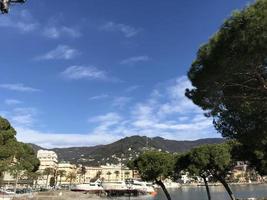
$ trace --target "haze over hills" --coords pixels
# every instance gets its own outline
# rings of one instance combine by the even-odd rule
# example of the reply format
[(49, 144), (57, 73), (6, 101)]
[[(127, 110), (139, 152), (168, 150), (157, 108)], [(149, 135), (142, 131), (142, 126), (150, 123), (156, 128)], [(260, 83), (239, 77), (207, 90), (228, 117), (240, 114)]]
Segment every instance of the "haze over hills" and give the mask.
[[(127, 137), (110, 144), (105, 145), (101, 145), (90, 147), (79, 147), (63, 148), (59, 148), (49, 149), (56, 152), (59, 158), (59, 161), (68, 161), (75, 164), (80, 164), (96, 166), (97, 165), (112, 164), (116, 164), (121, 161), (125, 163), (139, 155), (143, 151), (148, 149), (152, 149), (170, 152), (184, 152), (189, 150), (200, 145), (207, 144), (222, 143), (225, 139), (217, 138), (211, 138), (201, 139), (193, 141), (182, 141), (170, 140), (159, 137), (151, 138), (144, 136), (130, 136), (132, 137)], [(36, 151), (40, 149), (46, 149), (36, 145), (31, 144)]]

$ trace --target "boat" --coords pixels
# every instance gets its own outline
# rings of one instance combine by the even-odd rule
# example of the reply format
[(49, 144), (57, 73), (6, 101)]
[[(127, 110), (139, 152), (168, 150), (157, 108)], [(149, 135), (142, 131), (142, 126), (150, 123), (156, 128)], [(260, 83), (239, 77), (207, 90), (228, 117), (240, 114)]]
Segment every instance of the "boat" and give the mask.
[(134, 180), (128, 179), (130, 180), (122, 181), (103, 182), (102, 181), (102, 186), (105, 192), (106, 192), (109, 194), (122, 194), (120, 195), (127, 194), (131, 194), (134, 196), (140, 195), (155, 194), (156, 192), (153, 187), (152, 183), (149, 183), (138, 180)]
[(127, 185), (125, 181), (105, 181), (101, 183), (102, 186), (104, 190), (126, 190), (130, 189)]
[(181, 187), (181, 183), (180, 185), (179, 183), (168, 180), (167, 180), (163, 182), (166, 188), (180, 188)]
[(102, 192), (103, 191), (103, 187), (101, 186), (101, 182), (99, 181), (95, 181), (97, 182), (87, 183), (74, 185), (71, 189), (71, 191), (80, 192), (96, 193)]
[(154, 194), (156, 192), (154, 188), (152, 183), (145, 182), (140, 180), (132, 180), (131, 187), (140, 191), (141, 192), (145, 194)]

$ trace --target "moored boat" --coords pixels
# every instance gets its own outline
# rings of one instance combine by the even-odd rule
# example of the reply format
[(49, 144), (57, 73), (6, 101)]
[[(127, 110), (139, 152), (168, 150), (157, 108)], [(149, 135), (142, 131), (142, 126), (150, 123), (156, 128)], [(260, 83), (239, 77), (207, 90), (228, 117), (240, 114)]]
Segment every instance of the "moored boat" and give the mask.
[(71, 189), (71, 191), (81, 192), (96, 193), (103, 191), (103, 187), (101, 186), (101, 182), (97, 181), (96, 182), (88, 183), (74, 185)]

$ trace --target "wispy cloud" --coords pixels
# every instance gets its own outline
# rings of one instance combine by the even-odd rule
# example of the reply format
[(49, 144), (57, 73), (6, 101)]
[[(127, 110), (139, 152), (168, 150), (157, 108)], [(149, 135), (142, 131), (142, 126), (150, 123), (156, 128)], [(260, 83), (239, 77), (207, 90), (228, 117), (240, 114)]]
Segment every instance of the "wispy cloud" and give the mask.
[(78, 29), (65, 26), (48, 26), (44, 28), (43, 36), (44, 34), (44, 36), (52, 39), (56, 39), (60, 38), (64, 36), (72, 37), (73, 38), (77, 38), (81, 37), (82, 34), (81, 33)]
[(119, 96), (121, 97), (114, 97), (112, 104), (112, 106), (117, 107), (121, 109), (127, 105), (132, 99), (131, 97)]
[(38, 113), (37, 109), (36, 109), (32, 107), (15, 107), (10, 110), (6, 111), (1, 111), (0, 114), (7, 118), (11, 122), (13, 126), (18, 127), (16, 126), (25, 127), (32, 127), (36, 121), (36, 116)]
[(79, 51), (66, 45), (59, 45), (54, 49), (48, 52), (43, 55), (36, 57), (36, 60), (69, 60), (74, 58), (80, 54)]
[(98, 100), (105, 99), (111, 97), (107, 94), (100, 94), (102, 95), (98, 95), (90, 97), (89, 100)]
[[(211, 120), (206, 118), (202, 113), (201, 109), (196, 106), (184, 96), (184, 92), (187, 87), (191, 87), (190, 82), (183, 76), (160, 86), (152, 91), (149, 98), (145, 101), (135, 103), (135, 105), (128, 107), (131, 111), (124, 117), (120, 116), (120, 121), (116, 123), (116, 125), (106, 127), (102, 121), (98, 121), (98, 126), (92, 131), (95, 133), (101, 133), (106, 134), (111, 133), (114, 135), (118, 135), (121, 137), (129, 136), (138, 134), (152, 137), (159, 136), (170, 139), (190, 140), (208, 137), (217, 136), (213, 128)], [(105, 129), (102, 128), (104, 125)]]
[(38, 28), (39, 24), (33, 17), (30, 13), (30, 12), (26, 10), (23, 10), (19, 12), (13, 12), (13, 13), (6, 16), (1, 16), (0, 21), (0, 27), (3, 28), (13, 28), (18, 30), (23, 33), (28, 32), (30, 32), (35, 30)]
[(21, 83), (16, 83), (18, 84), (0, 84), (0, 88), (1, 88), (14, 91), (25, 92), (37, 92), (41, 90), (28, 86), (27, 86)]
[(24, 103), (23, 102), (19, 100), (15, 99), (6, 99), (5, 102), (6, 105), (10, 105), (11, 106), (12, 105), (16, 105)]
[(133, 85), (127, 88), (126, 89), (125, 91), (129, 93), (134, 91), (140, 88), (142, 86), (138, 85)]
[(130, 38), (137, 35), (139, 32), (140, 34), (141, 29), (138, 29), (133, 27), (129, 25), (118, 23), (112, 22), (108, 22), (99, 28), (102, 29), (100, 30), (111, 32), (119, 32), (123, 34), (126, 38)]
[(95, 134), (85, 133), (84, 134), (78, 133), (63, 133), (51, 132), (39, 131), (31, 128), (27, 128), (18, 126), (16, 128), (15, 126), (17, 133), (17, 139), (26, 143), (33, 143), (41, 146), (45, 148), (65, 147), (82, 146), (91, 146), (95, 145), (106, 144), (117, 140), (121, 138), (120, 137), (116, 135), (108, 134), (101, 134), (93, 133)]
[(127, 65), (132, 65), (140, 62), (144, 62), (149, 60), (151, 59), (147, 56), (138, 56), (134, 57), (131, 57), (123, 60), (119, 63), (124, 65), (126, 64)]
[(78, 80), (79, 79), (99, 80), (107, 80), (109, 79), (106, 72), (98, 69), (96, 67), (92, 66), (84, 67), (86, 66), (72, 66), (67, 68), (61, 73), (62, 75), (62, 76), (68, 79)]
[[(146, 100), (140, 102), (136, 102), (127, 107), (130, 111), (128, 112), (124, 109), (122, 113), (118, 108), (116, 112), (109, 112), (102, 115), (92, 117), (87, 121), (94, 127), (87, 133), (74, 133), (70, 134), (64, 133), (42, 132), (29, 127), (16, 126), (19, 140), (26, 142), (33, 142), (42, 146), (49, 147), (83, 146), (109, 143), (126, 136), (137, 135), (145, 135), (151, 137), (160, 136), (168, 139), (183, 140), (190, 140), (209, 137), (220, 137), (216, 134), (212, 125), (212, 121), (203, 116), (201, 109), (196, 106), (184, 96), (184, 91), (186, 87), (191, 87), (190, 82), (183, 76), (171, 81), (161, 84), (154, 89)], [(11, 120), (15, 120), (27, 123), (31, 121), (27, 116), (19, 117)], [(128, 99), (127, 98), (117, 98), (120, 99)]]

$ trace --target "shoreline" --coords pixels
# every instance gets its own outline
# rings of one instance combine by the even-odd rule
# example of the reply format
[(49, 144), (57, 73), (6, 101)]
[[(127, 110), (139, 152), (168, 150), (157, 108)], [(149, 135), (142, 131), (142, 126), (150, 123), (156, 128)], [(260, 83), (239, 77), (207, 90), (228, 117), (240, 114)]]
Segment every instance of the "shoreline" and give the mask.
[[(227, 183), (230, 185), (263, 185), (267, 184), (267, 183), (263, 182), (265, 183), (259, 182), (253, 182), (251, 183)], [(186, 186), (193, 187), (199, 187), (206, 186), (202, 183), (191, 183), (189, 184), (181, 184), (181, 187), (188, 187)], [(220, 183), (215, 182), (217, 183), (209, 183), (208, 186), (222, 186), (222, 184)]]

